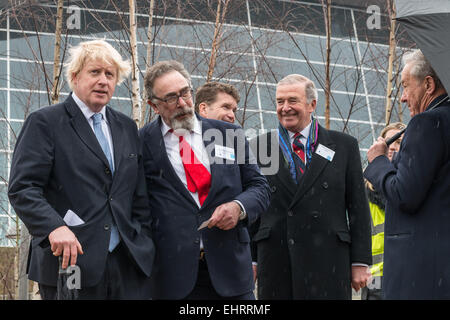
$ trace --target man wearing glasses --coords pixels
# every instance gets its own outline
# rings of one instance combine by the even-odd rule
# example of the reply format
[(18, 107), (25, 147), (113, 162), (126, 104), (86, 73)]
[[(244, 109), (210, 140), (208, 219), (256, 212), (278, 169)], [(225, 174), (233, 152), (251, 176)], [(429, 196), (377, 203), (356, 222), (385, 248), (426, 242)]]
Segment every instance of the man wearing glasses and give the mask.
[(156, 252), (156, 260), (152, 277), (152, 294), (154, 299), (254, 299), (252, 266), (247, 226), (256, 220), (269, 205), (269, 192), (267, 182), (252, 159), (243, 129), (230, 123), (200, 117), (194, 113), (190, 75), (181, 64), (175, 61), (163, 61), (152, 66), (145, 76), (145, 86), (148, 93), (148, 102), (159, 117), (141, 129), (140, 134), (143, 145), (144, 168), (149, 192)]

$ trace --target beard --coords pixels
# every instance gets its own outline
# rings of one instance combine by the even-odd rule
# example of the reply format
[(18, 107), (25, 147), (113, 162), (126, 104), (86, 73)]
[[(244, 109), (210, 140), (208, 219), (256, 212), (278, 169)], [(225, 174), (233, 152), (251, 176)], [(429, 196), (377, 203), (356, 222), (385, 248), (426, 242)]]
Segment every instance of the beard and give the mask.
[[(190, 131), (192, 131), (194, 126), (194, 113), (193, 108), (187, 108), (178, 112), (171, 117), (171, 127), (173, 130), (182, 129)], [(181, 116), (186, 116), (180, 120), (177, 119)]]

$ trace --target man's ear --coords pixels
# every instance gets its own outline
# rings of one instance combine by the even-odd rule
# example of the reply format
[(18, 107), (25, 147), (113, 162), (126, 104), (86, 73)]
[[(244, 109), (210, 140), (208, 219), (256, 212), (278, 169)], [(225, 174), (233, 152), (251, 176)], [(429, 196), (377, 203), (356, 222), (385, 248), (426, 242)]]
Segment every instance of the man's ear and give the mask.
[(317, 104), (317, 100), (314, 99), (310, 104), (312, 109), (312, 112), (311, 113), (315, 111)]
[(204, 102), (203, 102), (198, 105), (199, 115), (205, 118), (207, 117), (207, 111), (208, 105)]
[(77, 76), (77, 73), (73, 72), (71, 75), (71, 80), (74, 85), (75, 83), (77, 79), (76, 80)]
[(436, 89), (436, 84), (434, 78), (430, 77), (432, 76), (428, 76), (426, 77), (425, 78), (425, 84), (426, 92), (429, 94), (433, 94)]
[(151, 100), (152, 99), (148, 99), (147, 101), (148, 103), (152, 108), (156, 114), (159, 114), (159, 111), (157, 107)]

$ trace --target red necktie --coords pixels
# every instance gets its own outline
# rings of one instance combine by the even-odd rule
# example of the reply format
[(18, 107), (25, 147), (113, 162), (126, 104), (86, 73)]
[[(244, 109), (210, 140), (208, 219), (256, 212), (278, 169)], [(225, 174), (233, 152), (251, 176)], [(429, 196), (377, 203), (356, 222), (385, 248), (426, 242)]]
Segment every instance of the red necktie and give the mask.
[(305, 162), (305, 157), (304, 146), (300, 139), (302, 135), (300, 133), (296, 133), (294, 136), (293, 147), (292, 145), (294, 153), (299, 157), (301, 161), (299, 163), (299, 168), (302, 174), (304, 173), (306, 167)]
[[(197, 190), (200, 204), (202, 206), (209, 192), (211, 184), (211, 175), (205, 167), (197, 158), (194, 152), (188, 142), (180, 134), (179, 139), (180, 156), (182, 160), (185, 171), (187, 183), (187, 187), (190, 192), (195, 193)], [(173, 133), (173, 130), (170, 131)]]

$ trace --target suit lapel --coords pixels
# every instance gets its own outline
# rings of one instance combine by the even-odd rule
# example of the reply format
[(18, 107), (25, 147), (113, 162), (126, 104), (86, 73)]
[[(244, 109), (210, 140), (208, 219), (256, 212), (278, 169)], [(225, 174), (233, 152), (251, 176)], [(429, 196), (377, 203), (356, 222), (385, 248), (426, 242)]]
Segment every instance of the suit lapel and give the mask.
[[(210, 190), (207, 197), (204, 202), (202, 208), (204, 208), (211, 202), (214, 197), (213, 195), (217, 192), (216, 189), (221, 185), (223, 171), (220, 166), (221, 165), (215, 157), (215, 148), (216, 142), (214, 138), (207, 140), (205, 138), (205, 132), (210, 129), (214, 129), (210, 123), (203, 118), (197, 117), (201, 123), (202, 129), (202, 135), (203, 143), (207, 151), (211, 149), (211, 152), (207, 152), (210, 164), (211, 184)], [(222, 145), (223, 145), (224, 141), (221, 141)], [(226, 138), (224, 135), (223, 137), (225, 140)]]
[(76, 104), (71, 95), (65, 100), (65, 105), (66, 109), (70, 116), (70, 122), (73, 128), (77, 134), (87, 147), (90, 150), (107, 166), (109, 167), (109, 165), (105, 155), (93, 131), (85, 117), (78, 106)]
[[(301, 180), (294, 198), (291, 204), (291, 207), (294, 206), (313, 185), (317, 179), (329, 163), (330, 162), (321, 156), (314, 152), (310, 163)], [(319, 125), (319, 129), (318, 144), (321, 144), (333, 150), (335, 150), (336, 145), (331, 139), (328, 134), (327, 130)]]
[(106, 110), (106, 116), (109, 123), (114, 153), (114, 169), (116, 172), (119, 168), (120, 164), (123, 155), (121, 152), (124, 148), (124, 141), (125, 135), (123, 131), (123, 127), (116, 115), (107, 105)]
[(152, 155), (155, 162), (156, 166), (162, 168), (161, 174), (165, 176), (165, 177), (174, 188), (190, 202), (196, 207), (198, 206), (195, 201), (176, 173), (168, 157), (163, 137), (161, 131), (161, 119), (159, 116), (150, 126), (145, 143), (149, 145), (149, 149), (152, 151)]

